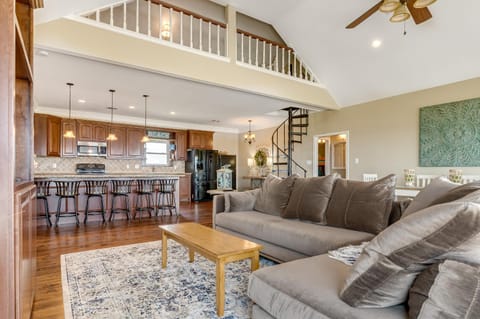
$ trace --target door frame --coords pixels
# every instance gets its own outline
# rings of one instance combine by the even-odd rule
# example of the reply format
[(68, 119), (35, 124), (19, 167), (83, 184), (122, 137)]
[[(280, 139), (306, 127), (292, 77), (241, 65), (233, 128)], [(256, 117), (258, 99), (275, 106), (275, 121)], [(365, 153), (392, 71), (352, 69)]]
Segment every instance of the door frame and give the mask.
[(347, 129), (346, 131), (342, 131), (319, 134), (313, 136), (313, 164), (314, 162), (312, 173), (313, 176), (318, 176), (318, 141), (323, 138), (327, 141), (329, 151), (326, 152), (325, 165), (325, 173), (330, 174), (331, 167), (330, 162), (331, 164), (331, 146), (330, 137), (333, 136), (342, 134), (346, 135), (345, 142), (346, 142), (345, 159), (345, 169), (346, 169), (345, 173), (346, 179), (349, 179), (350, 167), (350, 156), (349, 151), (350, 147), (349, 136), (349, 132)]

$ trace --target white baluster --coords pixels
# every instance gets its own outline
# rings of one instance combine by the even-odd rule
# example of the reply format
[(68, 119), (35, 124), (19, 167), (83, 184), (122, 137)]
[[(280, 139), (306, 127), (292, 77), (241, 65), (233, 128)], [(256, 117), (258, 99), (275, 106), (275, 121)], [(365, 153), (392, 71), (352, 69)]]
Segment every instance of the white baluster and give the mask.
[(193, 17), (194, 16), (190, 15), (190, 48), (193, 48)]
[(292, 75), (291, 69), (290, 65), (291, 67), (291, 52), (290, 50), (286, 51), (288, 52), (288, 74), (291, 75)]
[(249, 35), (248, 42), (248, 63), (251, 64), (252, 64), (251, 55), (251, 39), (252, 39), (251, 35)]
[(96, 12), (96, 22), (100, 22), (100, 12), (98, 9)]
[(276, 45), (276, 56), (275, 61), (276, 59), (276, 65), (275, 69), (278, 73), (279, 69), (279, 65), (278, 67), (279, 59), (279, 47), (280, 46)]
[(272, 70), (272, 43), (269, 43), (269, 69)]
[(303, 65), (302, 60), (299, 60), (300, 64), (300, 68), (299, 73), (300, 71), (299, 77), (302, 78), (303, 78), (303, 71), (302, 73)]
[(172, 20), (173, 10), (174, 9), (170, 8), (169, 13), (169, 24), (170, 38), (170, 42), (173, 42), (173, 31)]
[(211, 53), (211, 23), (209, 20), (208, 27), (208, 52)]
[(266, 64), (265, 65), (266, 49), (266, 41), (263, 41), (263, 56), (262, 63), (262, 67), (265, 68)]
[(286, 48), (282, 47), (282, 73), (285, 73), (285, 49)]
[(148, 17), (147, 21), (148, 25), (148, 36), (151, 36), (151, 0), (148, 0), (147, 4), (148, 6)]
[(180, 44), (183, 45), (183, 11), (181, 11), (180, 14)]
[(123, 29), (126, 29), (127, 27), (127, 6), (125, 1), (123, 4)]
[(138, 34), (139, 30), (139, 0), (136, 0), (136, 31)]
[(110, 6), (110, 25), (112, 26), (114, 25), (113, 16), (114, 16), (113, 13), (113, 6)]
[(241, 62), (244, 62), (244, 38), (243, 40), (244, 36), (243, 33), (240, 33), (241, 41)]
[(199, 49), (201, 50), (203, 49), (202, 28), (203, 20), (201, 17), (199, 20), (199, 38), (200, 36), (199, 43)]
[(294, 57), (293, 61), (294, 59), (294, 65), (293, 72), (294, 70), (293, 74), (294, 72), (294, 77), (297, 77), (296, 66), (297, 65), (297, 61), (296, 52), (293, 52)]
[(256, 48), (255, 62), (255, 64), (258, 68), (258, 52), (259, 40), (260, 39), (256, 38), (256, 45), (255, 50)]
[(220, 26), (221, 25), (217, 24), (217, 55), (220, 55)]

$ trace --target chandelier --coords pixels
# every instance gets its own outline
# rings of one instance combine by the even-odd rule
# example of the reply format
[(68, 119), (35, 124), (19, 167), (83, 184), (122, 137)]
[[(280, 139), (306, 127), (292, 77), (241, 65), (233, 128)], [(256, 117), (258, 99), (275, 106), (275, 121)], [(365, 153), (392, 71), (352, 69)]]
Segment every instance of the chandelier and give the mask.
[(244, 141), (249, 144), (253, 144), (251, 143), (255, 142), (255, 134), (251, 132), (251, 120), (248, 120), (249, 124), (249, 128), (248, 133), (244, 135)]

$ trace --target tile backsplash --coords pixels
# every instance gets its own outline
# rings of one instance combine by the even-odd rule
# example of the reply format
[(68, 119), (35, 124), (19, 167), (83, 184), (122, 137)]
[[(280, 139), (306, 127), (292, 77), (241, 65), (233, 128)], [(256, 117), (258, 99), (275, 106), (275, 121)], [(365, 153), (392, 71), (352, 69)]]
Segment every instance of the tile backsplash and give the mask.
[(85, 158), (85, 157), (70, 158), (50, 157), (36, 157), (34, 160), (35, 173), (39, 174), (54, 173), (67, 173), (74, 174), (75, 172), (77, 163), (101, 163), (105, 164), (106, 173), (133, 173), (154, 172), (177, 173), (181, 173), (185, 172), (185, 161), (174, 161), (172, 166), (143, 166), (142, 160), (122, 160), (108, 159), (100, 157)]

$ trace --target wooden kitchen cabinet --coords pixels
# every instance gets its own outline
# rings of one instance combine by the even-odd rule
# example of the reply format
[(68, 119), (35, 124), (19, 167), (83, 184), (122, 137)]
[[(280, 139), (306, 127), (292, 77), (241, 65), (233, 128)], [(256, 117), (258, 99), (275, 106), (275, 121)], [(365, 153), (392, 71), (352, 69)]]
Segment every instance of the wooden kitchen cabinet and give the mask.
[(61, 118), (56, 117), (43, 114), (35, 114), (34, 119), (34, 153), (38, 156), (43, 157), (47, 156), (54, 157), (59, 157), (61, 154)]
[(76, 131), (76, 120), (62, 119), (61, 123), (62, 127), (61, 136), (62, 143), (61, 152), (61, 156), (64, 157), (76, 157), (77, 155), (77, 141), (76, 137), (74, 138), (65, 138), (64, 135), (66, 131), (71, 130), (75, 133)]
[(107, 135), (107, 126), (102, 123), (86, 121), (78, 121), (77, 140), (91, 142), (89, 141), (101, 142), (105, 142)]
[(189, 130), (188, 133), (188, 149), (201, 149), (212, 150), (213, 148), (213, 132), (207, 131), (203, 131)]
[(176, 143), (176, 160), (180, 160), (184, 161), (186, 160), (187, 146), (187, 132), (185, 131), (178, 131), (175, 133)]
[(126, 133), (126, 128), (123, 126), (112, 126), (108, 131), (116, 135), (117, 139), (116, 141), (107, 141), (107, 153), (108, 157), (113, 158), (124, 158), (127, 156)]
[(140, 142), (145, 134), (145, 130), (143, 129), (130, 127), (126, 129), (126, 143), (127, 157), (133, 159), (139, 159), (143, 158), (144, 147), (144, 143)]
[(185, 175), (179, 177), (179, 195), (180, 201), (186, 201), (191, 202), (191, 173), (185, 173)]

